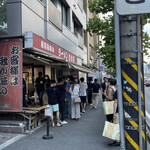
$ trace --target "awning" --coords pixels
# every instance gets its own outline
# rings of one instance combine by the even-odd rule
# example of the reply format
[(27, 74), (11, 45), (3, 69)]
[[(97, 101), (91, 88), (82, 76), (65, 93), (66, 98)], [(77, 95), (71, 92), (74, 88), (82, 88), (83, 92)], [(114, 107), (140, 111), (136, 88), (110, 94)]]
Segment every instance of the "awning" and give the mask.
[(86, 67), (77, 65), (70, 63), (68, 63), (69, 67), (74, 68), (72, 69), (78, 70), (82, 72), (93, 74), (96, 74), (95, 71), (92, 70)]

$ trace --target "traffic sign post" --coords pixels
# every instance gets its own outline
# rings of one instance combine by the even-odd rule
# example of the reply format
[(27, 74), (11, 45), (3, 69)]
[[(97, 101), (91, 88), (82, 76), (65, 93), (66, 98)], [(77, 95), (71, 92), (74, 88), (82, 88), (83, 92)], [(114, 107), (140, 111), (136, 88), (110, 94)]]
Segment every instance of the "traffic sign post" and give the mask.
[[(119, 42), (119, 47), (116, 43), (116, 54), (120, 51), (120, 57), (115, 59), (117, 63), (119, 58), (121, 63), (115, 67), (120, 71), (117, 71), (117, 76), (121, 76), (119, 81), (118, 92), (119, 93), (118, 98), (122, 93), (121, 101), (119, 105), (120, 109), (119, 109), (121, 113), (120, 118), (121, 123), (124, 128), (124, 133), (120, 132), (125, 135), (125, 142), (122, 135), (122, 145), (123, 149), (130, 150), (130, 149), (135, 150), (146, 150), (146, 134), (145, 115), (144, 92), (144, 82), (142, 62), (143, 62), (142, 58), (141, 34), (140, 15), (139, 14), (150, 13), (150, 9), (149, 8), (150, 4), (150, 0), (116, 0), (116, 12), (120, 15), (117, 20), (119, 28), (118, 34), (116, 34), (116, 40), (119, 36), (121, 38), (115, 43)], [(121, 68), (120, 70), (117, 68)]]

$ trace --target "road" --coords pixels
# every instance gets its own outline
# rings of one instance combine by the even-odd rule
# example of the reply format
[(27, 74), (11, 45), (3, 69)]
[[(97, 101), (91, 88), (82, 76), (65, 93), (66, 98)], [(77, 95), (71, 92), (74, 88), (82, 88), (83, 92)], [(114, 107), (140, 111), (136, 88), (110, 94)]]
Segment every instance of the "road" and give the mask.
[[(149, 126), (150, 126), (150, 87), (145, 87), (145, 102), (146, 116), (146, 120)], [(148, 141), (147, 144), (147, 149), (150, 150), (150, 144)]]
[(63, 127), (60, 127), (50, 128), (50, 133), (54, 135), (54, 139), (48, 140), (44, 140), (43, 141), (42, 136), (46, 134), (46, 125), (45, 125), (32, 134), (21, 139), (12, 144), (5, 148), (3, 149), (6, 150), (111, 150), (119, 150), (120, 148), (119, 146), (115, 147), (116, 146), (108, 146), (108, 143), (110, 143), (113, 141), (109, 139), (102, 136), (104, 125), (106, 118), (103, 111), (102, 104), (101, 102), (99, 106), (97, 109), (94, 109), (90, 106), (89, 105), (86, 111), (78, 121), (72, 120), (67, 120), (69, 123), (67, 125), (63, 125)]

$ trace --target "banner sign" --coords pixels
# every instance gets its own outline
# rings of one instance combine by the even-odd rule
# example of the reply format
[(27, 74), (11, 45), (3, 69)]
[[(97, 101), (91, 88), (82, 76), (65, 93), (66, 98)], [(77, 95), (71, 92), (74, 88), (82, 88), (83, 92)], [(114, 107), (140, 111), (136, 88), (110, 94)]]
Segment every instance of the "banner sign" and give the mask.
[(20, 39), (12, 39), (14, 40), (10, 40), (0, 41), (0, 111), (3, 112), (21, 112), (22, 110), (22, 88), (23, 90), (22, 81), (22, 40)]
[(33, 48), (38, 49), (47, 53), (54, 55), (58, 57), (69, 61), (75, 63), (77, 63), (77, 58), (76, 56), (61, 48), (46, 40), (40, 37), (33, 33)]

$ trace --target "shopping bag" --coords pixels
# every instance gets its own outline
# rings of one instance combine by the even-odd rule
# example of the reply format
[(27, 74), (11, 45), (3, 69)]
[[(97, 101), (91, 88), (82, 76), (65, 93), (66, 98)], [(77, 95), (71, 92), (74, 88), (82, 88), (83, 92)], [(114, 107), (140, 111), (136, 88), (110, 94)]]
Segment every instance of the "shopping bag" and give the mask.
[(113, 140), (120, 140), (120, 130), (119, 123), (117, 124), (112, 123), (107, 121), (105, 121), (104, 129), (103, 132), (102, 136), (109, 138)]
[(43, 97), (43, 104), (46, 105), (48, 104), (48, 96), (46, 92), (44, 92)]
[(51, 117), (52, 115), (52, 110), (50, 106), (48, 105), (46, 109), (45, 107), (45, 111), (44, 115), (47, 116)]
[(114, 101), (104, 101), (103, 103), (104, 113), (107, 115), (115, 113), (114, 112)]

